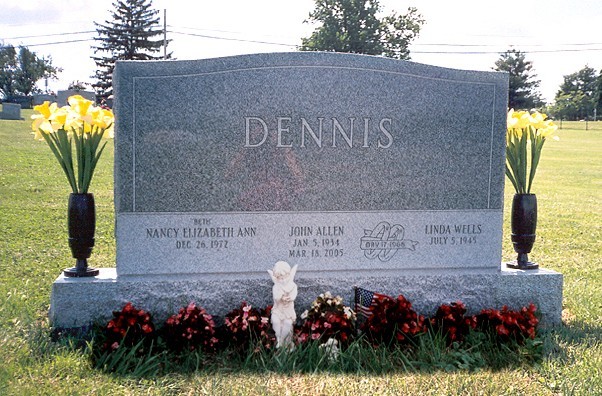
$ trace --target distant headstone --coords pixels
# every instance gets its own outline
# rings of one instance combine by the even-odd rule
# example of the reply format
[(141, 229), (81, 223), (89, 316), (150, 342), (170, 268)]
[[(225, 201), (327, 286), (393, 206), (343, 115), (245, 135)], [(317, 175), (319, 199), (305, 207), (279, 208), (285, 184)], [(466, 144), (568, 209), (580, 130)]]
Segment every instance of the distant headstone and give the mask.
[(40, 94), (38, 95), (34, 95), (33, 98), (33, 103), (34, 105), (38, 105), (42, 104), (46, 101), (51, 102), (49, 103), (57, 102), (57, 97), (56, 95), (44, 94)]
[(91, 101), (96, 102), (96, 96), (95, 92), (91, 91), (73, 90), (65, 90), (61, 91), (58, 91), (57, 96), (57, 102), (58, 106), (64, 106), (68, 104), (67, 101), (70, 96), (76, 95), (80, 95), (86, 99)]
[(3, 103), (2, 106), (2, 112), (0, 112), (0, 119), (11, 120), (21, 120), (21, 106), (20, 104), (8, 103)]
[(31, 109), (32, 107), (33, 98), (32, 96), (24, 95), (9, 95), (4, 101), (4, 103), (8, 103), (19, 104), (21, 107), (21, 109)]
[[(439, 303), (461, 300), (474, 309), (542, 301), (553, 322), (559, 320), (561, 300), (548, 294), (557, 292), (562, 279), (543, 270), (536, 276), (515, 276), (521, 272), (500, 271), (502, 232), (506, 112), (508, 77), (505, 73), (455, 70), (383, 58), (345, 54), (297, 53), (252, 55), (194, 61), (154, 62), (118, 61), (114, 75), (116, 126), (115, 153), (116, 271), (107, 269), (85, 286), (94, 299), (89, 317), (109, 312), (125, 301), (137, 301), (147, 309), (165, 314), (193, 299), (218, 316), (245, 300), (263, 304), (271, 303), (271, 283), (264, 274), (280, 259), (297, 266), (298, 306), (303, 307), (324, 291), (350, 296), (353, 284), (391, 295), (404, 294), (420, 309), (435, 309)], [(57, 298), (50, 314), (58, 324), (82, 319), (60, 317)], [(60, 278), (55, 284), (55, 296), (67, 291), (70, 281)]]

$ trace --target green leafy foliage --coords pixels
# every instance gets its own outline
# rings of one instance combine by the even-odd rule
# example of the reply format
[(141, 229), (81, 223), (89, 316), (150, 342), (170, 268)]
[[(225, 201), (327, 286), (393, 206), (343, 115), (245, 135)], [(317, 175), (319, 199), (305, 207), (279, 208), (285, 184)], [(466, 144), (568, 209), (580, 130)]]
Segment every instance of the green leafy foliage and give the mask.
[(410, 7), (405, 15), (393, 13), (383, 18), (379, 19), (377, 15), (382, 8), (377, 0), (315, 0), (315, 9), (309, 14), (309, 21), (320, 24), (310, 36), (302, 39), (301, 51), (330, 51), (384, 56), (399, 59), (410, 59), (409, 45), (417, 37), (424, 22), (416, 8)]
[(601, 97), (602, 87), (602, 74), (598, 74), (596, 70), (586, 65), (584, 68), (574, 73), (564, 76), (564, 79), (555, 97), (554, 104), (550, 107), (550, 111), (553, 116), (559, 119), (572, 120), (593, 119), (595, 110), (602, 117), (602, 101)]
[(53, 66), (51, 57), (39, 58), (36, 53), (23, 46), (18, 47), (18, 49), (10, 45), (0, 46), (0, 95), (6, 98), (16, 95), (29, 95), (40, 92), (36, 87), (36, 83), (40, 80), (45, 78), (50, 79), (56, 79), (61, 69)]
[(94, 364), (96, 368), (104, 371), (121, 375), (126, 375), (139, 378), (142, 377), (150, 377), (158, 375), (161, 369), (162, 358), (165, 352), (156, 352), (152, 343), (147, 346), (144, 339), (133, 345), (127, 345), (124, 338), (119, 346), (111, 351), (107, 350), (94, 359)]

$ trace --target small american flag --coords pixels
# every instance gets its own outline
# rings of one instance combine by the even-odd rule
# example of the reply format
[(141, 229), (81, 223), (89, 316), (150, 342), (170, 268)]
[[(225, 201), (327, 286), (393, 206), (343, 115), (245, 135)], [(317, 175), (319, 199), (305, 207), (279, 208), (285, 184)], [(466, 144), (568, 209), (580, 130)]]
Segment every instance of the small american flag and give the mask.
[(355, 309), (357, 314), (365, 318), (371, 317), (372, 313), (370, 308), (376, 304), (376, 299), (385, 295), (373, 292), (359, 287), (355, 287)]

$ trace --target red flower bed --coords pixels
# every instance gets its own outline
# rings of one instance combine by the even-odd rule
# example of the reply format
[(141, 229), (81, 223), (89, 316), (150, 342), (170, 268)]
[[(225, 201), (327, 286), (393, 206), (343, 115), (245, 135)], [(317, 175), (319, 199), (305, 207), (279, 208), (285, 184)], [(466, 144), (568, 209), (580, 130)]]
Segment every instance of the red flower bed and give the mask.
[(271, 311), (272, 307), (268, 306), (264, 309), (259, 310), (244, 302), (243, 302), (240, 308), (235, 309), (226, 315), (225, 320), (225, 327), (224, 335), (226, 338), (225, 342), (241, 352), (246, 352), (250, 346), (259, 343), (266, 349), (271, 349), (275, 346), (276, 340), (271, 323)]
[[(167, 319), (160, 335), (170, 349), (177, 352), (201, 350), (205, 352), (214, 352), (219, 344), (232, 347), (236, 351), (244, 354), (251, 348), (255, 351), (274, 348), (276, 341), (271, 324), (271, 306), (259, 310), (244, 302), (225, 316), (219, 335), (212, 317), (202, 308), (192, 303)], [(527, 339), (534, 339), (539, 321), (536, 315), (537, 308), (532, 304), (517, 311), (511, 310), (505, 305), (501, 310), (485, 309), (475, 316), (467, 316), (465, 304), (458, 302), (440, 305), (430, 323), (433, 329), (446, 335), (448, 344), (462, 342), (472, 329), (492, 334), (501, 342), (514, 341), (522, 343)], [(412, 339), (428, 330), (427, 320), (412, 309), (412, 305), (402, 294), (395, 298), (375, 293), (370, 308), (370, 315), (360, 328), (367, 340), (375, 346), (383, 344), (392, 346), (411, 344)], [(301, 315), (301, 325), (295, 328), (297, 342), (301, 344), (313, 340), (325, 343), (330, 339), (338, 341), (338, 345), (347, 346), (356, 336), (355, 327), (356, 317), (355, 312), (343, 304), (340, 296), (334, 297), (329, 293), (323, 293), (312, 303), (312, 307)], [(158, 336), (150, 314), (127, 303), (121, 310), (113, 312), (113, 317), (102, 330), (102, 337), (97, 345), (101, 345), (101, 352), (112, 352), (121, 346), (132, 347), (143, 341), (145, 348)]]
[(424, 317), (418, 314), (412, 309), (412, 305), (403, 295), (399, 295), (396, 299), (383, 295), (375, 295), (373, 303), (370, 308), (371, 314), (360, 328), (365, 334), (368, 340), (375, 345), (384, 344), (391, 342), (399, 344), (405, 344), (415, 336), (419, 334), (427, 331)]
[(313, 340), (320, 339), (323, 344), (331, 338), (338, 340), (339, 344), (343, 346), (348, 344), (352, 339), (355, 327), (356, 315), (351, 309), (342, 303), (342, 298), (338, 296), (334, 297), (328, 292), (320, 295), (312, 304), (312, 308), (302, 313), (301, 318), (303, 321), (302, 325), (295, 330), (298, 343), (304, 343)]
[(467, 310), (462, 302), (458, 301), (448, 305), (444, 304), (439, 307), (435, 315), (431, 320), (431, 325), (435, 331), (441, 331), (450, 345), (454, 342), (462, 342), (464, 339), (471, 329), (475, 329), (477, 325), (477, 321), (475, 316), (465, 316)]
[(527, 307), (523, 307), (518, 311), (509, 310), (507, 306), (503, 306), (501, 310), (491, 309), (484, 309), (477, 317), (478, 327), (485, 331), (494, 331), (498, 338), (502, 341), (507, 341), (511, 339), (521, 342), (528, 338), (534, 339), (536, 335), (536, 329), (539, 321), (535, 315), (537, 308), (533, 303)]
[(129, 301), (120, 311), (113, 311), (113, 318), (108, 323), (103, 332), (105, 336), (105, 341), (103, 344), (103, 350), (116, 350), (121, 345), (131, 347), (139, 343), (140, 341), (152, 339), (155, 335), (155, 327), (152, 321), (151, 315), (147, 312), (143, 310), (135, 308)]
[(187, 307), (181, 308), (178, 314), (173, 315), (166, 320), (163, 330), (164, 338), (169, 348), (178, 352), (185, 350), (193, 351), (201, 349), (206, 352), (213, 352), (218, 342), (215, 336), (215, 325), (211, 315), (210, 315), (202, 308), (196, 306), (192, 301)]

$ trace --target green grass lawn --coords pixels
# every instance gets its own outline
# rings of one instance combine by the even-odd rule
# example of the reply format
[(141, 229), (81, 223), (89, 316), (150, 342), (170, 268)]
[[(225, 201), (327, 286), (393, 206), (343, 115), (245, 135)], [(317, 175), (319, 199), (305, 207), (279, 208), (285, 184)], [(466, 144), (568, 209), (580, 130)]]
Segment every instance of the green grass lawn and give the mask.
[[(140, 379), (109, 374), (93, 369), (88, 356), (80, 350), (49, 341), (47, 319), (51, 285), (62, 269), (74, 265), (66, 241), (66, 210), (69, 185), (45, 142), (34, 141), (29, 130), (29, 121), (0, 121), (0, 395), (119, 394), (244, 394), (347, 395), (368, 394), (391, 395), (405, 394), (450, 395), (480, 394), (487, 395), (602, 395), (602, 131), (569, 129), (566, 121), (559, 133), (561, 140), (546, 143), (533, 190), (537, 193), (539, 209), (538, 239), (531, 257), (545, 267), (564, 273), (564, 325), (543, 334), (545, 350), (542, 362), (500, 370), (411, 373), (404, 372), (382, 375), (317, 373), (313, 374), (236, 373), (226, 367), (215, 373), (176, 374)], [(97, 237), (91, 264), (98, 267), (112, 267), (115, 262), (113, 195), (113, 146), (110, 142), (99, 164), (91, 188), (95, 195), (97, 207)], [(509, 238), (508, 211), (512, 195), (511, 186), (506, 184), (506, 219), (503, 260), (515, 258)], [(24, 111), (27, 118), (32, 111)]]

